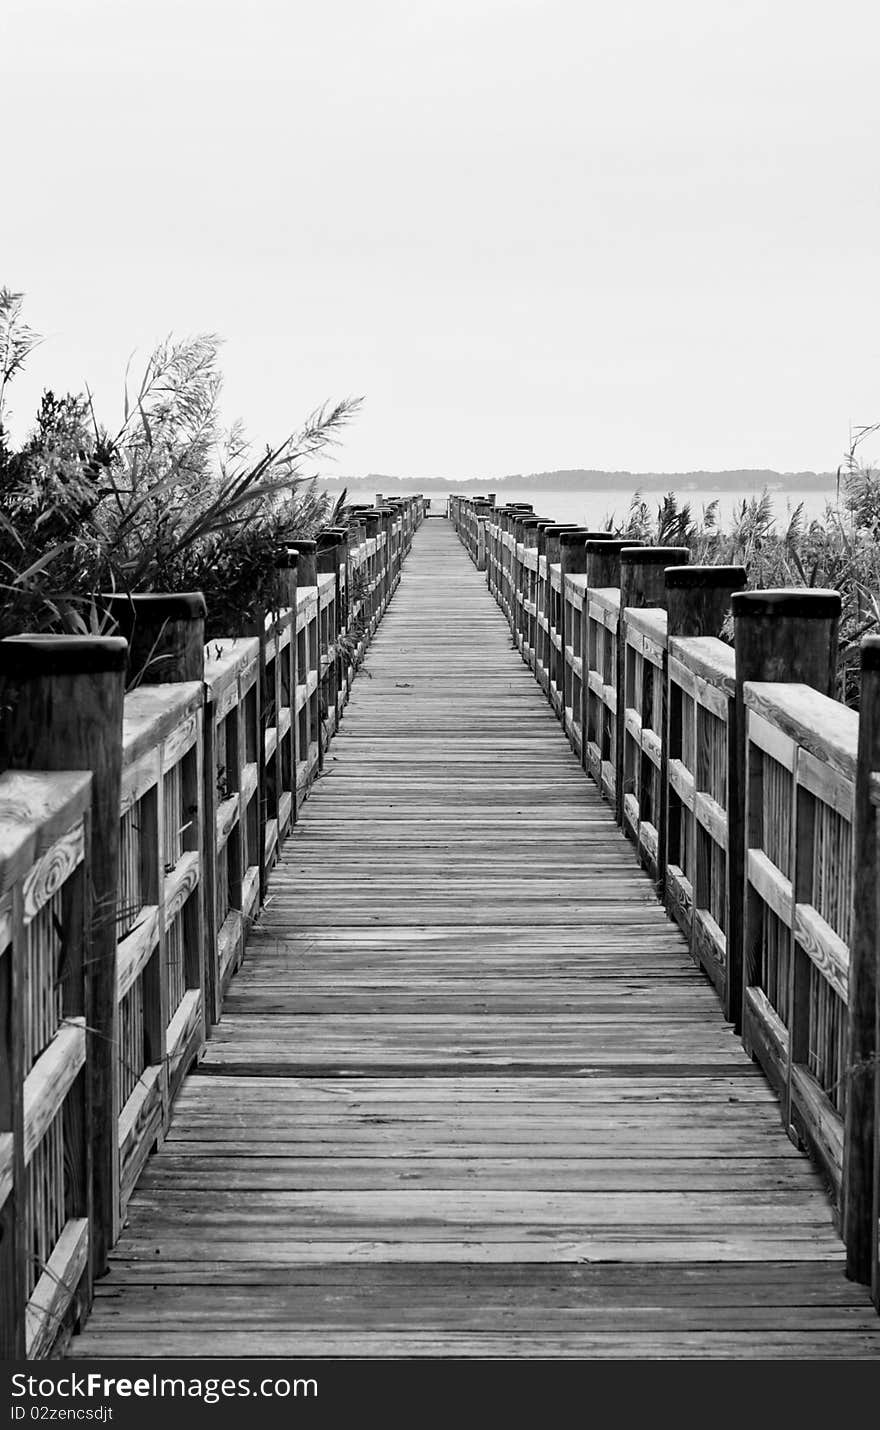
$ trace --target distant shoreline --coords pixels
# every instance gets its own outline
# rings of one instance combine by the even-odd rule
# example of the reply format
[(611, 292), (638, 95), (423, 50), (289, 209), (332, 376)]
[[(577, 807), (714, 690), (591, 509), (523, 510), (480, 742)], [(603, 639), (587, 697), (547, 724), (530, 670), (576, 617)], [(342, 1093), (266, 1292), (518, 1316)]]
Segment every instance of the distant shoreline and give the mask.
[(490, 479), (446, 480), (442, 478), (402, 478), (385, 475), (372, 475), (361, 478), (336, 477), (321, 480), (320, 485), (335, 491), (346, 488), (350, 494), (387, 495), (421, 493), (474, 495), (493, 491), (504, 496), (530, 491), (619, 493), (628, 498), (635, 492), (689, 492), (731, 494), (764, 489), (779, 494), (810, 491), (833, 492), (837, 484), (837, 472), (818, 473), (814, 472), (782, 473), (770, 470), (744, 470), (715, 472), (647, 473), (584, 471), (564, 471)]

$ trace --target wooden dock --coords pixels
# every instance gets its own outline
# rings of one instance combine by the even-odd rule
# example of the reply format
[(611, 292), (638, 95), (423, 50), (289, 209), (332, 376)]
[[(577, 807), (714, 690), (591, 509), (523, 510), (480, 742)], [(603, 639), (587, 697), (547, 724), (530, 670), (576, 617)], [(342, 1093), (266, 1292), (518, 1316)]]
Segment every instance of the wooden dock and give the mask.
[(268, 901), (199, 1068), (182, 1085), (165, 1145), (147, 1162), (85, 1330), (68, 1346), (70, 1356), (435, 1356), (871, 1358), (880, 1355), (880, 1326), (866, 1288), (845, 1280), (843, 1251), (819, 1174), (785, 1137), (775, 1096), (723, 1018), (716, 997), (601, 799), (561, 736), (558, 723), (511, 643), (508, 627), (447, 521), (424, 523), (311, 797), (271, 876)]

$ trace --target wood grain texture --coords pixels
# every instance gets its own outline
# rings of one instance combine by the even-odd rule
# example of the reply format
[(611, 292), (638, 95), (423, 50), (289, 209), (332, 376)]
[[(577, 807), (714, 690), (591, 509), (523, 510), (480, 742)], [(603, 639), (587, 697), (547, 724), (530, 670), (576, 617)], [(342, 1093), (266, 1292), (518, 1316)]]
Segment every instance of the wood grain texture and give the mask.
[(715, 996), (579, 764), (449, 523), (422, 525), (394, 597), (313, 790), (271, 876), (268, 899), (199, 1070), (184, 1081), (166, 1141), (147, 1164), (87, 1328), (70, 1345), (74, 1357), (153, 1355), (856, 1358), (880, 1355), (880, 1328), (865, 1291), (844, 1280), (843, 1253), (820, 1176), (784, 1135), (775, 1098), (721, 1016)]
[[(117, 1216), (118, 1160), (117, 1127), (118, 1114), (117, 1055), (119, 1020), (116, 993), (116, 905), (119, 869), (121, 776), (126, 739), (132, 740), (132, 760), (139, 758), (138, 731), (124, 725), (124, 644), (107, 637), (98, 645), (88, 637), (68, 638), (66, 665), (53, 666), (53, 650), (60, 650), (61, 637), (48, 639), (40, 656), (36, 648), (29, 669), (7, 666), (0, 677), (0, 688), (6, 721), (0, 764), (8, 770), (56, 771), (59, 788), (71, 768), (91, 771), (90, 845), (87, 852), (90, 893), (90, 947), (85, 964), (86, 1020), (91, 1040), (87, 1072), (93, 1181), (94, 1234), (89, 1244), (94, 1274), (102, 1272)], [(134, 725), (152, 726), (158, 712), (138, 693), (134, 699), (139, 713)], [(186, 685), (181, 690), (201, 699), (201, 686)]]

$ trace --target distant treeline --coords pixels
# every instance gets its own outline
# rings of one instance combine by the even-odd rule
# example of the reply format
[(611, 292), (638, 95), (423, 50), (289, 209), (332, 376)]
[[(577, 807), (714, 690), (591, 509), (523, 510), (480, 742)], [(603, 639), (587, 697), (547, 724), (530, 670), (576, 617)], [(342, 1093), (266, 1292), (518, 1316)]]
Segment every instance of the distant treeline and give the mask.
[(574, 469), (528, 474), (511, 474), (503, 477), (456, 480), (440, 478), (406, 478), (377, 474), (361, 478), (342, 479), (329, 485), (345, 486), (351, 494), (410, 494), (414, 489), (427, 494), (452, 492), (472, 495), (501, 488), (507, 494), (543, 487), (553, 491), (610, 491), (619, 489), (628, 495), (635, 491), (681, 491), (691, 488), (704, 492), (742, 492), (762, 489), (803, 492), (832, 490), (836, 484), (836, 473), (807, 471), (782, 473), (768, 469), (751, 469), (716, 471), (691, 471), (675, 473), (644, 473)]

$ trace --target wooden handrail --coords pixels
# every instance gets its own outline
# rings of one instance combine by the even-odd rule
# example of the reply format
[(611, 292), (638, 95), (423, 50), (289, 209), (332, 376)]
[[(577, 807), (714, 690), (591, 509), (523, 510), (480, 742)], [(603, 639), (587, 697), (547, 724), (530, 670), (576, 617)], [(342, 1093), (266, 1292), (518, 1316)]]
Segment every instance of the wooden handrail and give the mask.
[(128, 646), (119, 638), (18, 638), (0, 642), (0, 688), (4, 697), (0, 773), (0, 1011), (0, 1057), (11, 1072), (0, 1083), (0, 1353), (8, 1359), (49, 1355), (61, 1332), (88, 1313), (94, 1276), (103, 1272), (138, 1174), (168, 1124), (176, 1092), (216, 1022), (265, 892), (265, 876), (298, 814), (342, 715), (353, 675), (400, 579), (425, 503), (420, 497), (398, 501), (370, 522), (328, 532), (321, 562), (308, 548), (278, 562), (279, 606), (254, 613), (250, 632), (204, 642), (202, 596), (134, 598), (124, 617), (138, 621), (137, 652), (151, 651), (161, 630), (161, 662), (144, 661), (136, 689), (122, 694)]
[[(880, 839), (880, 638), (864, 641), (862, 717), (830, 698), (840, 603), (838, 593), (809, 590), (745, 593), (743, 568), (672, 566), (662, 548), (629, 554), (621, 541), (585, 542), (584, 576), (563, 573), (559, 558), (559, 527), (547, 527), (546, 544), (533, 555), (522, 512), (450, 497), (449, 516), (474, 561), (484, 550), (487, 586), (508, 619), (515, 642), (550, 700), (577, 755), (630, 837), (735, 1026), (779, 1093), (784, 1126), (819, 1163), (832, 1186), (847, 1245), (848, 1275), (870, 1284), (880, 1309), (877, 1223), (880, 1216), (878, 1022)], [(737, 649), (719, 640), (722, 622), (733, 607)], [(535, 639), (528, 635), (536, 590)]]
[[(90, 1231), (92, 1216), (91, 1146), (87, 1121), (86, 1054), (86, 948), (89, 917), (91, 774), (8, 772), (0, 776), (0, 1009), (0, 1056), (5, 1075), (0, 1080), (0, 1350), (6, 1359), (45, 1355), (54, 1341), (58, 1320), (91, 1299)], [(38, 1201), (29, 1193), (34, 1184), (41, 1189)], [(63, 944), (57, 928), (63, 919)]]

